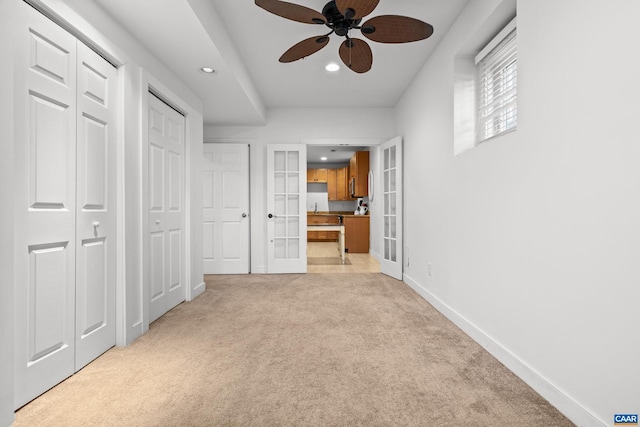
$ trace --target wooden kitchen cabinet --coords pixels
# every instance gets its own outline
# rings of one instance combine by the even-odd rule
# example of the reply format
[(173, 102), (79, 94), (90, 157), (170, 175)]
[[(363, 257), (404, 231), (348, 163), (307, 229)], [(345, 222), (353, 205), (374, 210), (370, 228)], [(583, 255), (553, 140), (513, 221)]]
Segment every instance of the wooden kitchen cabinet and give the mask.
[(370, 217), (367, 215), (355, 215), (353, 216), (345, 216), (343, 220), (345, 227), (345, 247), (347, 252), (352, 253), (369, 253), (370, 229)]
[(327, 181), (328, 199), (330, 201), (334, 201), (339, 200), (337, 194), (338, 181), (337, 180), (337, 169), (328, 169)]
[(307, 169), (307, 182), (314, 183), (327, 183), (328, 169), (324, 168), (319, 168), (317, 169)]
[(351, 200), (348, 189), (348, 166), (341, 167), (343, 168), (328, 169), (327, 179), (328, 201), (344, 201)]
[(343, 167), (336, 170), (336, 176), (337, 196), (336, 200), (343, 201), (350, 200), (350, 197), (348, 189), (349, 176), (348, 169), (348, 165)]
[(359, 151), (354, 153), (350, 161), (349, 170), (349, 192), (352, 199), (360, 197), (364, 197), (368, 195), (368, 183), (369, 161), (369, 151)]
[[(337, 241), (339, 238), (339, 231), (307, 231), (307, 241)], [(323, 215), (309, 214), (307, 217), (307, 225), (320, 224), (339, 224), (338, 215)]]

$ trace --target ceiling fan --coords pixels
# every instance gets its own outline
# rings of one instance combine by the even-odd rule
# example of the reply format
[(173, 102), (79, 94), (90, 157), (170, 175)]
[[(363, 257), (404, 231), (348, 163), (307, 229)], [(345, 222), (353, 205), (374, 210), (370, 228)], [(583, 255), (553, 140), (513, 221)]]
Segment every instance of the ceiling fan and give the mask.
[(380, 0), (331, 0), (324, 7), (321, 13), (307, 7), (279, 0), (255, 0), (256, 5), (276, 15), (295, 21), (309, 24), (324, 25), (331, 30), (326, 34), (309, 38), (297, 43), (289, 49), (280, 57), (279, 61), (285, 63), (296, 61), (319, 51), (328, 44), (330, 34), (335, 34), (345, 38), (339, 49), (340, 58), (350, 69), (358, 73), (365, 73), (371, 69), (373, 61), (372, 49), (365, 40), (351, 37), (351, 30), (360, 30), (363, 36), (373, 41), (384, 43), (404, 43), (422, 40), (430, 37), (433, 33), (433, 27), (429, 24), (414, 18), (396, 15), (383, 15), (372, 18), (361, 24), (362, 18), (374, 11)]

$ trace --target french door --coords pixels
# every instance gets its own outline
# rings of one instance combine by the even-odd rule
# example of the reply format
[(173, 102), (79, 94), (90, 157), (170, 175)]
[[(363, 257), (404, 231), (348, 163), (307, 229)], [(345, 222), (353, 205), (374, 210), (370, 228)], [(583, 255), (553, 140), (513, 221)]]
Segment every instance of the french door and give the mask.
[(307, 273), (307, 262), (306, 245), (307, 241), (306, 190), (306, 146), (295, 144), (273, 144), (267, 146), (267, 239), (268, 273)]
[(403, 227), (402, 223), (403, 215), (403, 192), (402, 141), (401, 137), (397, 137), (381, 145), (380, 149), (381, 155), (382, 192), (381, 196), (383, 204), (383, 219), (381, 272), (399, 280), (403, 279)]
[(74, 373), (115, 344), (116, 166), (116, 69), (70, 34), (23, 2), (20, 7), (19, 30), (14, 41), (17, 70), (15, 74), (16, 133), (15, 220), (15, 361), (15, 408), (21, 406)]

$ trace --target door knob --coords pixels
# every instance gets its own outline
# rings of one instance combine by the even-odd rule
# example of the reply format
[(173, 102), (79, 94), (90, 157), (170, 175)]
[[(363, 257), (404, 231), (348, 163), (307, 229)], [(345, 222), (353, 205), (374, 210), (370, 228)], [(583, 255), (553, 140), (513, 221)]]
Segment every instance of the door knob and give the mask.
[(242, 213), (242, 218), (246, 218), (247, 216), (247, 214), (246, 213)]
[(270, 213), (268, 214), (268, 218), (273, 218), (276, 216)]
[(154, 222), (158, 225), (160, 224), (160, 220), (159, 219)]

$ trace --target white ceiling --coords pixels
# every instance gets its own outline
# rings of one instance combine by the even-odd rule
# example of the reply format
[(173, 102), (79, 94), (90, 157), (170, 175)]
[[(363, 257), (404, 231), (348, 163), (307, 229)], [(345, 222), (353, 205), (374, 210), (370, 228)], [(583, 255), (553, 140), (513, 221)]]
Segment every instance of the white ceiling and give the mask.
[[(420, 19), (434, 26), (434, 35), (427, 40), (404, 44), (382, 44), (370, 41), (374, 59), (372, 70), (364, 74), (357, 74), (343, 67), (336, 73), (329, 73), (324, 68), (328, 62), (340, 62), (338, 48), (343, 39), (335, 35), (323, 50), (302, 60), (287, 64), (280, 63), (278, 59), (290, 46), (306, 38), (327, 33), (327, 28), (321, 25), (309, 25), (288, 20), (272, 14), (256, 6), (253, 0), (175, 0), (159, 2), (155, 0), (93, 0), (98, 4), (146, 47), (203, 100), (205, 124), (214, 125), (255, 125), (265, 123), (265, 108), (362, 107), (393, 107), (411, 82), (437, 44), (469, 0), (383, 0), (369, 17), (385, 14), (405, 15)], [(321, 12), (327, 0), (290, 0)], [(204, 75), (198, 68), (207, 65), (217, 70), (214, 75)], [(356, 30), (352, 37), (361, 37)]]
[[(355, 151), (368, 151), (369, 147), (363, 146), (338, 146), (316, 145), (307, 145), (307, 163), (315, 163), (320, 164), (324, 163), (331, 164), (343, 164), (348, 163), (351, 157)], [(322, 158), (326, 158), (326, 160), (322, 160)]]

